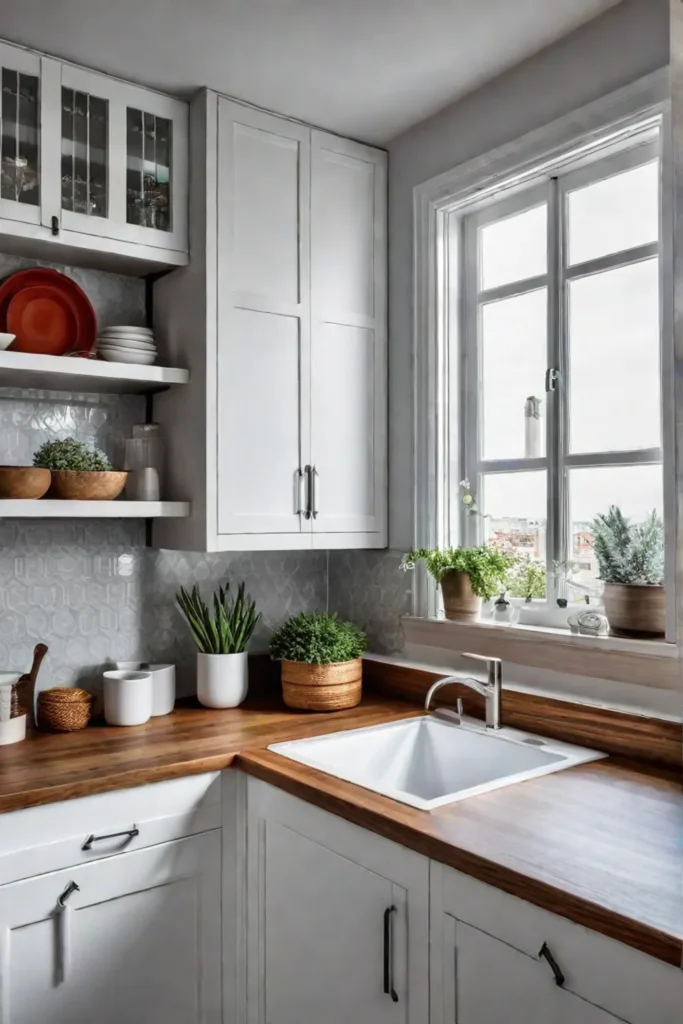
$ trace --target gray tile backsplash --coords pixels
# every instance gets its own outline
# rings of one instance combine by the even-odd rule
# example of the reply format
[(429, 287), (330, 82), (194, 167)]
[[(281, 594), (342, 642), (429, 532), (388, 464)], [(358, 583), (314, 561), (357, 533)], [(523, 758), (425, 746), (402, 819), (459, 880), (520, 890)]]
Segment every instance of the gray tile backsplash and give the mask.
[[(398, 616), (409, 607), (409, 581), (396, 570), (400, 556), (389, 552), (327, 552), (202, 554), (152, 550), (145, 547), (145, 526), (140, 520), (0, 520), (0, 668), (25, 670), (30, 664), (33, 647), (39, 640), (49, 644), (49, 653), (41, 672), (40, 686), (79, 684), (91, 685), (100, 677), (103, 664), (115, 660), (172, 661), (179, 667), (179, 692), (193, 692), (194, 649), (186, 625), (175, 607), (174, 596), (179, 586), (197, 583), (207, 594), (224, 580), (244, 581), (264, 615), (251, 646), (263, 649), (274, 626), (299, 610), (336, 610), (366, 626), (374, 650), (393, 651), (403, 646)], [(132, 424), (144, 419), (144, 399), (133, 396), (100, 396), (0, 389), (0, 464), (30, 464), (34, 452), (46, 438), (73, 436), (95, 443), (118, 464)], [(78, 281), (93, 302), (101, 325), (145, 322), (144, 281), (97, 271), (58, 267)], [(0, 255), (0, 277), (36, 262)]]

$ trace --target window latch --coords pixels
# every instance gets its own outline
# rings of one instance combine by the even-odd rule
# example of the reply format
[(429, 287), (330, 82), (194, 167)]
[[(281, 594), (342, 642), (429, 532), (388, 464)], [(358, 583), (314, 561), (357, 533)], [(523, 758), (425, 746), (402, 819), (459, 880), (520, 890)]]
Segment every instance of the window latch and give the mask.
[(545, 392), (556, 392), (560, 378), (560, 371), (556, 368), (547, 368), (545, 376)]

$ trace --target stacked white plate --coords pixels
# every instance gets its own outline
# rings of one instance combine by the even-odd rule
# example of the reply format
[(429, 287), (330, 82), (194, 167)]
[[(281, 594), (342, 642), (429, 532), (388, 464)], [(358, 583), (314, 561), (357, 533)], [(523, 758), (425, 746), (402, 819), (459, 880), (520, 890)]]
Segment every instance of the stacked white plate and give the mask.
[(156, 361), (157, 351), (152, 330), (147, 327), (125, 326), (114, 326), (103, 329), (98, 337), (97, 350), (106, 360), (111, 361), (144, 365), (151, 365)]

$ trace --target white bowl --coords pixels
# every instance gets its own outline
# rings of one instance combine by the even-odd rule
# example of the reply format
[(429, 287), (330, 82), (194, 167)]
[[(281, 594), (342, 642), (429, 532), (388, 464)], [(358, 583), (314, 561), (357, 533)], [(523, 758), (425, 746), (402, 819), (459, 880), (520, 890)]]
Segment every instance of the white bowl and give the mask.
[(7, 349), (11, 343), (15, 340), (16, 336), (15, 334), (7, 333), (0, 333), (0, 351), (3, 351)]
[(152, 342), (131, 341), (117, 340), (110, 340), (102, 338), (98, 338), (98, 347), (103, 348), (109, 348), (128, 349), (138, 351), (156, 351), (156, 345)]
[(113, 326), (104, 328), (99, 332), (103, 335), (120, 334), (140, 334), (149, 335), (153, 334), (153, 329), (147, 327), (133, 326), (124, 326)]
[(129, 350), (107, 349), (101, 352), (101, 353), (107, 361), (126, 363), (141, 365), (150, 365), (154, 363), (156, 359), (156, 353), (146, 353), (136, 352)]

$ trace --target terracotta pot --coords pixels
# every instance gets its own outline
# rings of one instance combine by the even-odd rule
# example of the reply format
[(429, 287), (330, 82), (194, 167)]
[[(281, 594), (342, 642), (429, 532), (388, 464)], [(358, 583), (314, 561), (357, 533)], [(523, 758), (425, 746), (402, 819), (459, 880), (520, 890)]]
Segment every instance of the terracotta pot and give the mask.
[(665, 635), (666, 615), (665, 587), (657, 585), (630, 585), (605, 583), (603, 597), (605, 612), (609, 621), (611, 633), (619, 636), (646, 637), (661, 637)]
[(52, 471), (52, 490), (56, 498), (68, 500), (112, 500), (118, 497), (125, 485), (128, 473), (119, 471), (92, 471), (88, 472), (74, 471)]
[(450, 570), (441, 578), (441, 585), (446, 618), (453, 621), (470, 622), (477, 621), (481, 615), (482, 599), (474, 594), (471, 587), (470, 578), (466, 572)]
[(50, 470), (42, 468), (29, 467), (0, 466), (0, 499), (39, 499), (46, 493), (50, 486), (51, 478)]
[(310, 664), (286, 661), (282, 661), (281, 676), (284, 702), (288, 707), (301, 710), (324, 711), (340, 710), (354, 707), (360, 702), (362, 689), (362, 659), (358, 658), (350, 661), (328, 664)]

